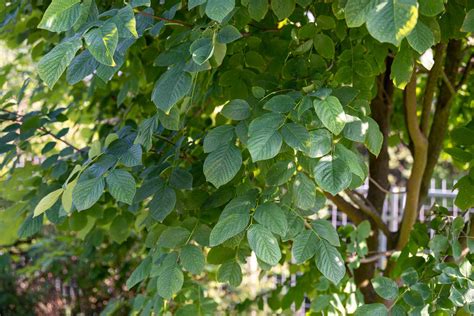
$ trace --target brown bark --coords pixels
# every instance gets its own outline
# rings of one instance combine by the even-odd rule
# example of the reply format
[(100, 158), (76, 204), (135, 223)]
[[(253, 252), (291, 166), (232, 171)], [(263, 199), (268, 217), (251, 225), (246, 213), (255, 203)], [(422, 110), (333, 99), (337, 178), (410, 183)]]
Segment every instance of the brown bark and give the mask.
[(413, 143), (413, 163), (410, 176), (407, 185), (407, 191), (405, 208), (400, 230), (399, 238), (397, 242), (396, 249), (401, 250), (407, 244), (412, 229), (416, 221), (418, 213), (419, 196), (423, 173), (425, 169), (427, 161), (428, 141), (419, 126), (417, 114), (416, 83), (416, 70), (414, 70), (412, 78), (405, 88), (404, 95), (404, 100), (405, 112), (407, 124), (407, 128)]
[[(431, 125), (428, 141), (428, 148), (427, 161), (422, 178), (419, 195), (419, 204), (423, 203), (426, 198), (429, 189), (430, 183), (434, 169), (438, 161), (440, 153), (443, 147), (443, 143), (447, 132), (449, 116), (454, 95), (451, 90), (448, 84), (444, 79), (439, 86), (439, 93), (436, 105), (433, 121)], [(447, 46), (446, 57), (444, 65), (444, 71), (448, 80), (451, 84), (455, 84), (457, 77), (459, 68), (462, 58), (462, 44), (460, 40), (450, 40)]]
[[(369, 182), (369, 188), (367, 196), (367, 200), (376, 212), (381, 216), (386, 196), (386, 193), (390, 186), (388, 181), (389, 169), (388, 138), (390, 130), (390, 121), (393, 108), (393, 97), (394, 87), (390, 75), (392, 57), (386, 58), (386, 71), (377, 77), (377, 94), (370, 104), (372, 117), (378, 124), (383, 135), (383, 141), (381, 150), (378, 156), (370, 154), (369, 159), (369, 177), (373, 180)], [(354, 274), (356, 284), (363, 294), (366, 303), (373, 303), (378, 301), (379, 299), (370, 281), (373, 277), (376, 269), (376, 261), (361, 264)], [(372, 228), (374, 227), (373, 233), (367, 240), (369, 251), (378, 251), (378, 236), (379, 232), (376, 224), (373, 219), (370, 219)], [(391, 242), (391, 238), (387, 237), (388, 246)]]

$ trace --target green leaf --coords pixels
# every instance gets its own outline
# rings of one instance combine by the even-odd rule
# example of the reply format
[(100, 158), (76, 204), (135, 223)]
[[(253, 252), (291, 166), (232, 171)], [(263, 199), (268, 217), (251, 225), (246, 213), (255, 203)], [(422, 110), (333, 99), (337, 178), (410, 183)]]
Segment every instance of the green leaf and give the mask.
[(365, 144), (367, 148), (373, 155), (377, 156), (380, 152), (383, 142), (383, 135), (379, 128), (378, 124), (371, 117), (367, 117), (368, 128), (367, 135), (365, 142)]
[(205, 153), (209, 153), (214, 151), (227, 145), (233, 140), (235, 134), (234, 132), (235, 128), (231, 125), (221, 125), (209, 131), (205, 137), (203, 147)]
[(102, 64), (109, 66), (116, 66), (116, 63), (114, 59), (114, 54), (117, 47), (118, 41), (118, 30), (116, 25), (112, 22), (108, 22), (103, 25), (97, 28), (95, 28), (87, 32), (84, 36), (85, 41), (88, 49), (95, 59)]
[(225, 25), (217, 34), (217, 39), (220, 43), (227, 44), (233, 42), (242, 37), (242, 35), (237, 28), (231, 25)]
[(461, 28), (461, 31), (466, 32), (474, 32), (474, 9), (471, 9), (466, 15), (464, 19), (464, 21)]
[(316, 247), (317, 249), (315, 259), (316, 265), (319, 271), (329, 280), (336, 285), (341, 281), (345, 274), (345, 267), (344, 262), (340, 254), (335, 247), (331, 245), (325, 239), (317, 240)]
[(93, 57), (89, 51), (85, 50), (75, 57), (70, 64), (67, 70), (66, 77), (69, 84), (73, 85), (84, 79), (87, 76), (92, 74), (99, 64)]
[(257, 258), (270, 265), (273, 266), (277, 264), (281, 258), (281, 253), (279, 247), (278, 241), (269, 230), (262, 225), (258, 224), (254, 224), (250, 226), (247, 232), (247, 237), (250, 247), (256, 254)]
[(335, 54), (335, 47), (334, 43), (330, 37), (324, 34), (316, 34), (313, 39), (313, 44), (318, 54), (327, 59), (333, 59)]
[(376, 39), (381, 42), (391, 43), (396, 46), (399, 46), (402, 39), (408, 35), (414, 28), (417, 22), (418, 16), (418, 5), (416, 0), (382, 0), (379, 4), (370, 11), (367, 17), (367, 28), (370, 34)]
[(156, 220), (160, 222), (164, 221), (165, 218), (172, 212), (175, 207), (176, 203), (176, 192), (171, 188), (167, 186), (164, 186), (158, 190), (154, 197), (149, 204), (149, 208), (151, 216)]
[(192, 79), (190, 74), (184, 71), (179, 67), (176, 66), (166, 71), (158, 80), (156, 83), (152, 93), (152, 100), (158, 108), (166, 113), (168, 113), (173, 106), (189, 93), (192, 83)]
[(217, 272), (217, 281), (220, 282), (228, 282), (231, 286), (236, 287), (240, 285), (242, 281), (242, 273), (240, 265), (235, 260), (231, 260), (231, 261), (226, 262), (220, 266)]
[(419, 6), (419, 10), (422, 15), (429, 16), (435, 16), (439, 14), (444, 11), (444, 0), (418, 0)]
[(271, 3), (271, 7), (273, 11), (280, 21), (290, 16), (293, 12), (295, 8), (295, 4), (296, 4), (295, 0), (272, 0)]
[(346, 123), (343, 132), (344, 137), (355, 142), (363, 143), (366, 139), (367, 132), (369, 127), (367, 122), (362, 121), (360, 118), (346, 114)]
[(196, 275), (200, 274), (204, 270), (205, 260), (204, 254), (200, 248), (196, 246), (188, 244), (181, 249), (180, 256), (180, 261), (182, 266), (188, 271)]
[(53, 0), (46, 10), (37, 28), (45, 29), (54, 32), (63, 32), (69, 30), (76, 22), (79, 18), (81, 9), (80, 8), (80, 0)]
[(416, 50), (419, 54), (423, 54), (427, 50), (432, 47), (435, 43), (435, 41), (433, 33), (428, 26), (419, 20), (414, 29), (410, 33), (407, 37), (408, 42), (412, 48)]
[(268, 11), (268, 0), (249, 0), (248, 6), (248, 10), (250, 17), (254, 20), (259, 21), (263, 19), (267, 13)]
[(126, 5), (126, 6), (119, 10), (113, 20), (117, 27), (118, 31), (119, 37), (124, 38), (128, 38), (132, 37), (134, 38), (138, 38), (138, 34), (136, 28), (136, 21), (134, 13), (132, 8), (130, 5)]
[(372, 284), (374, 288), (374, 289), (379, 296), (387, 300), (394, 300), (398, 295), (398, 287), (396, 282), (386, 277), (380, 276), (376, 277), (372, 279)]
[(169, 181), (171, 185), (177, 189), (191, 190), (193, 183), (193, 175), (189, 172), (183, 169), (179, 168), (175, 168), (171, 173)]
[(359, 306), (356, 311), (354, 315), (357, 316), (368, 316), (366, 315), (375, 316), (388, 316), (388, 312), (386, 307), (383, 304), (379, 303), (375, 303), (371, 304), (367, 304)]
[(280, 161), (271, 166), (266, 175), (266, 181), (268, 185), (278, 186), (284, 184), (289, 181), (289, 180), (293, 175), (296, 170), (295, 162), (290, 161)]
[(157, 244), (159, 247), (170, 248), (175, 248), (184, 245), (190, 236), (190, 232), (186, 229), (182, 227), (176, 226), (172, 226), (166, 228), (162, 233), (159, 238)]
[(268, 202), (258, 206), (253, 216), (256, 221), (261, 224), (267, 228), (272, 232), (281, 236), (285, 236), (288, 229), (288, 225), (286, 216), (282, 209), (275, 203)]
[(367, 169), (362, 167), (365, 166), (361, 156), (357, 153), (347, 148), (339, 142), (335, 147), (335, 156), (343, 160), (347, 165), (352, 173), (359, 177), (361, 180), (365, 180), (367, 173)]
[(346, 118), (345, 113), (341, 104), (337, 98), (333, 96), (329, 96), (323, 100), (316, 99), (312, 102), (315, 109), (317, 115), (325, 127), (334, 134), (337, 135), (342, 131), (345, 125)]
[(292, 188), (292, 195), (293, 203), (299, 208), (304, 210), (308, 210), (314, 207), (316, 199), (316, 187), (313, 180), (312, 180), (302, 173), (298, 173), (295, 178)]
[(327, 220), (325, 220), (320, 219), (312, 222), (311, 225), (316, 232), (319, 236), (327, 241), (332, 245), (337, 247), (341, 246), (340, 245), (339, 237), (336, 230), (332, 224)]
[(132, 175), (128, 172), (124, 170), (118, 169), (113, 169), (106, 178), (106, 180), (110, 194), (118, 201), (131, 205), (136, 192), (136, 184), (135, 180)]
[(284, 118), (281, 114), (275, 113), (267, 113), (257, 118), (250, 123), (248, 136), (249, 134), (248, 147), (249, 151), (254, 162), (273, 158), (279, 153), (282, 143), (282, 138), (280, 134), (277, 130), (283, 122)]
[(345, 189), (350, 185), (352, 176), (349, 168), (345, 162), (341, 158), (332, 159), (321, 159), (318, 163), (314, 169), (314, 177), (317, 183), (323, 190), (335, 195)]
[(292, 255), (296, 262), (294, 263), (301, 264), (310, 259), (315, 255), (317, 250), (318, 250), (317, 246), (318, 238), (313, 231), (309, 230), (305, 230), (297, 235), (293, 242), (292, 251)]
[(60, 197), (64, 190), (62, 188), (51, 192), (42, 198), (39, 203), (35, 206), (33, 217), (34, 217), (38, 216), (46, 211), (52, 207)]
[(310, 135), (304, 126), (295, 123), (287, 123), (281, 128), (281, 133), (285, 142), (291, 147), (296, 150), (300, 151), (304, 151), (309, 143), (310, 139)]
[(98, 177), (92, 179), (86, 180), (82, 180), (82, 182), (80, 178), (77, 184), (73, 190), (73, 203), (79, 212), (80, 211), (88, 209), (98, 201), (103, 193), (105, 186), (105, 182), (103, 177)]
[(309, 138), (305, 145), (303, 150), (305, 154), (311, 158), (319, 158), (329, 153), (332, 147), (332, 137), (330, 133), (326, 129), (322, 128), (309, 132)]
[(52, 89), (56, 83), (73, 59), (77, 51), (81, 48), (82, 44), (80, 40), (77, 39), (75, 40), (66, 41), (61, 43), (56, 46), (44, 56), (40, 60), (37, 67), (40, 78)]
[(201, 65), (203, 64), (211, 58), (213, 54), (214, 50), (214, 46), (211, 38), (205, 37), (206, 38), (201, 38), (194, 41), (191, 45), (189, 50), (193, 60), (196, 64)]
[(286, 113), (292, 110), (295, 104), (295, 101), (290, 96), (286, 95), (278, 95), (269, 99), (263, 106), (264, 109), (274, 112), (279, 113)]
[(240, 169), (242, 162), (242, 157), (241, 153), (235, 145), (231, 144), (222, 145), (207, 156), (204, 162), (203, 171), (207, 181), (212, 183), (217, 188), (231, 181)]
[(235, 6), (235, 0), (208, 0), (207, 3), (205, 10), (206, 15), (211, 19), (216, 21), (220, 23), (223, 21), (225, 17), (231, 13)]
[(229, 103), (225, 105), (221, 112), (222, 115), (227, 118), (232, 120), (236, 120), (238, 121), (247, 119), (250, 115), (251, 114), (251, 110), (249, 105), (246, 100), (238, 99), (234, 99), (229, 102)]
[(138, 266), (132, 273), (128, 279), (127, 278), (126, 285), (127, 289), (129, 290), (142, 281), (146, 278), (147, 278), (150, 273), (151, 268), (152, 264), (152, 258), (150, 257), (146, 257)]
[(220, 244), (243, 231), (247, 227), (250, 217), (248, 211), (244, 212), (234, 213), (220, 218), (219, 220), (212, 230), (210, 234), (209, 241), (211, 248)]
[(184, 277), (182, 272), (177, 265), (173, 265), (166, 268), (159, 276), (157, 280), (157, 294), (166, 299), (171, 299), (173, 295), (177, 293), (182, 288), (184, 281)]
[(127, 240), (130, 234), (129, 223), (125, 217), (126, 216), (119, 216), (115, 217), (110, 226), (109, 231), (111, 239), (117, 243), (120, 244)]
[(358, 27), (364, 24), (366, 21), (370, 12), (375, 6), (377, 2), (373, 0), (348, 0), (346, 4), (344, 12), (345, 12), (345, 17), (347, 25), (352, 28), (354, 27)]
[(188, 10), (190, 10), (205, 3), (207, 1), (205, 0), (188, 0)]
[(73, 202), (73, 198), (72, 196), (74, 188), (75, 187), (77, 183), (77, 179), (75, 179), (67, 184), (61, 199), (62, 206), (67, 213), (70, 213), (72, 210)]

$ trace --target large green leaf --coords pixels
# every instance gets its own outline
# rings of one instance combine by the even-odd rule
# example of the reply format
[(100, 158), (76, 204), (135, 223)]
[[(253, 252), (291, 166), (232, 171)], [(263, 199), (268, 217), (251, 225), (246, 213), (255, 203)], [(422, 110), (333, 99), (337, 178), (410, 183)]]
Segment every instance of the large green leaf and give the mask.
[(283, 124), (284, 118), (281, 114), (275, 113), (269, 113), (259, 117), (252, 121), (249, 127), (249, 133), (248, 148), (254, 162), (273, 158), (279, 153), (282, 143), (282, 138), (277, 129)]
[(79, 19), (81, 10), (80, 5), (80, 0), (53, 0), (46, 10), (39, 24), (38, 23), (38, 28), (45, 29), (54, 32), (63, 32), (69, 30), (76, 22)]
[(61, 43), (56, 46), (49, 52), (44, 56), (40, 60), (37, 67), (40, 78), (52, 89), (56, 83), (73, 59), (77, 51), (81, 48), (82, 44), (78, 38), (73, 40), (67, 41)]
[(416, 50), (419, 54), (423, 54), (427, 50), (432, 47), (435, 43), (435, 41), (433, 33), (428, 26), (425, 25), (422, 21), (418, 21), (415, 27), (410, 33), (407, 37), (408, 42), (412, 48)]
[(126, 282), (127, 289), (129, 290), (146, 278), (147, 278), (150, 272), (152, 264), (152, 258), (150, 257), (146, 257), (138, 266), (132, 273)]
[(344, 262), (338, 250), (327, 241), (323, 239), (318, 239), (316, 245), (317, 250), (316, 252), (315, 259), (316, 265), (319, 271), (329, 280), (336, 285), (341, 281), (345, 274), (345, 267)]
[(172, 226), (166, 228), (162, 233), (159, 238), (157, 242), (157, 246), (167, 248), (174, 248), (179, 247), (184, 245), (190, 236), (190, 232), (186, 229), (182, 227), (178, 226)]
[(466, 14), (461, 30), (464, 32), (474, 32), (474, 9), (472, 9)]
[(274, 112), (279, 113), (286, 113), (293, 109), (295, 103), (294, 99), (287, 95), (278, 95), (269, 99), (263, 106), (264, 109)]
[(418, 0), (419, 6), (419, 10), (422, 15), (429, 16), (435, 16), (444, 11), (444, 0)]
[(118, 31), (119, 37), (124, 38), (128, 38), (132, 37), (134, 38), (138, 38), (138, 34), (136, 28), (136, 21), (133, 9), (129, 4), (120, 9), (117, 13), (113, 20), (117, 27)]
[(217, 272), (217, 280), (220, 282), (228, 282), (230, 285), (235, 287), (239, 285), (242, 281), (242, 272), (239, 263), (234, 260), (232, 260), (222, 264), (219, 268)]
[(181, 249), (180, 256), (180, 261), (182, 266), (188, 271), (194, 274), (200, 274), (204, 270), (205, 260), (204, 254), (200, 248), (196, 246), (188, 244)]
[(103, 193), (105, 185), (105, 181), (103, 177), (98, 177), (93, 179), (83, 180), (80, 179), (76, 185), (73, 190), (73, 203), (79, 212), (80, 211), (85, 210), (89, 208), (97, 202)]
[(395, 299), (398, 295), (398, 287), (396, 282), (386, 277), (380, 276), (378, 276), (372, 279), (372, 284), (374, 288), (374, 289), (378, 295), (387, 300), (391, 300)]
[(205, 10), (206, 15), (213, 20), (217, 21), (219, 23), (223, 21), (225, 17), (231, 13), (235, 6), (235, 0), (208, 0), (207, 3)]
[(312, 258), (315, 254), (317, 250), (317, 246), (318, 238), (313, 231), (309, 230), (305, 230), (299, 234), (294, 238), (292, 248), (292, 255), (296, 263), (300, 264)]
[(295, 8), (296, 1), (294, 0), (272, 0), (271, 3), (271, 7), (273, 11), (280, 21), (290, 16), (293, 12)]
[(329, 96), (322, 100), (316, 98), (313, 103), (317, 115), (325, 127), (334, 134), (337, 135), (344, 129), (346, 119), (344, 110), (340, 102), (335, 96)]
[(272, 232), (281, 236), (285, 236), (288, 229), (288, 225), (286, 216), (282, 209), (276, 204), (271, 202), (267, 202), (258, 206), (254, 214), (253, 218), (259, 223), (266, 227)]
[(94, 71), (100, 65), (97, 61), (91, 54), (87, 49), (75, 57), (70, 64), (68, 68), (66, 77), (69, 84), (73, 85), (84, 79), (86, 76), (91, 75)]
[(118, 169), (113, 169), (106, 178), (106, 180), (110, 194), (118, 201), (131, 205), (136, 192), (136, 185), (135, 180), (132, 175), (128, 172), (124, 170)]
[(370, 117), (367, 117), (368, 128), (367, 135), (365, 142), (365, 144), (367, 148), (373, 155), (377, 156), (379, 153), (381, 149), (383, 142), (383, 135), (379, 128), (377, 122)]
[(272, 166), (268, 171), (266, 177), (266, 181), (268, 185), (281, 185), (286, 183), (293, 175), (296, 170), (295, 162), (289, 161), (279, 161)]
[(149, 208), (151, 216), (156, 220), (160, 222), (164, 221), (165, 218), (172, 212), (175, 207), (176, 203), (176, 192), (171, 188), (167, 186), (162, 186), (156, 193), (154, 197), (149, 204)]
[(111, 22), (108, 22), (103, 25), (97, 28), (92, 29), (85, 34), (84, 38), (88, 49), (95, 59), (102, 64), (109, 66), (116, 66), (116, 63), (114, 59), (114, 54), (117, 47), (118, 41), (118, 30), (116, 24)]
[(172, 107), (184, 97), (190, 91), (192, 83), (191, 74), (184, 72), (180, 67), (176, 66), (166, 71), (158, 80), (155, 85), (152, 95), (152, 100), (158, 108), (166, 113), (168, 113)]
[(332, 145), (332, 135), (326, 129), (322, 128), (309, 132), (309, 138), (304, 147), (303, 152), (308, 156), (312, 158), (317, 158), (322, 157), (330, 152)]
[(253, 224), (255, 225), (251, 225), (247, 232), (247, 237), (250, 247), (255, 253), (257, 257), (264, 262), (272, 266), (277, 264), (281, 258), (281, 253), (277, 239), (273, 235), (269, 230), (262, 225), (258, 224)]
[(227, 44), (232, 42), (242, 37), (242, 35), (237, 28), (231, 25), (226, 25), (219, 31), (217, 35), (217, 39), (220, 43)]
[(222, 145), (207, 156), (204, 162), (203, 171), (207, 181), (211, 182), (214, 186), (219, 187), (227, 183), (232, 180), (239, 170), (242, 164), (242, 156), (240, 151), (232, 144), (225, 144), (227, 145)]
[(365, 316), (369, 315), (374, 316), (385, 316), (389, 315), (389, 314), (386, 307), (381, 303), (374, 303), (372, 304), (365, 304), (358, 307), (354, 315), (357, 316)]
[(366, 22), (369, 12), (374, 8), (378, 1), (372, 0), (348, 0), (344, 9), (345, 14), (346, 22), (349, 27), (358, 27), (362, 25)]
[(251, 110), (249, 105), (246, 100), (238, 99), (234, 99), (229, 102), (229, 103), (225, 105), (221, 112), (222, 115), (229, 119), (236, 120), (243, 120), (247, 119), (250, 115), (251, 114)]
[(171, 299), (173, 295), (177, 293), (181, 289), (183, 285), (184, 279), (183, 273), (177, 265), (173, 265), (165, 269), (160, 275), (157, 280), (157, 287), (156, 287), (158, 295), (166, 299)]
[(233, 139), (235, 134), (234, 132), (235, 128), (231, 125), (221, 125), (209, 131), (205, 137), (203, 147), (205, 153), (209, 153), (226, 145), (230, 143)]
[(62, 188), (49, 193), (40, 200), (40, 201), (36, 206), (33, 213), (33, 217), (34, 217), (38, 216), (46, 211), (52, 207), (60, 197), (64, 190)]
[(268, 11), (268, 0), (249, 0), (248, 7), (248, 11), (251, 18), (257, 21), (259, 21), (263, 19), (267, 13)]
[(416, 26), (418, 17), (418, 4), (416, 0), (383, 0), (373, 8), (367, 15), (367, 28), (370, 34), (376, 39), (381, 42), (391, 43), (396, 46), (400, 45), (401, 40), (409, 34)]
[(308, 210), (314, 207), (316, 200), (316, 187), (314, 181), (306, 176), (306, 175), (302, 173), (298, 173), (295, 178), (293, 183), (292, 190), (292, 197), (294, 205), (297, 207), (304, 210)]
[(325, 220), (319, 219), (312, 222), (311, 225), (318, 235), (320, 237), (324, 239), (334, 246), (339, 247), (340, 245), (339, 237), (336, 230), (332, 224), (327, 220)]
[(341, 191), (345, 189), (350, 185), (352, 176), (349, 168), (343, 160), (339, 158), (333, 159), (330, 158), (326, 159), (321, 159), (318, 163), (314, 169), (314, 177), (317, 183), (323, 190), (335, 195)]
[(281, 133), (285, 142), (291, 147), (296, 150), (303, 151), (307, 148), (310, 141), (310, 135), (304, 126), (296, 123), (287, 123), (281, 128)]
[(243, 231), (247, 226), (250, 219), (250, 215), (246, 212), (240, 212), (231, 214), (220, 218), (219, 220), (212, 230), (210, 234), (209, 241), (211, 247), (217, 246), (227, 240)]
[(191, 45), (190, 48), (190, 52), (193, 60), (196, 64), (201, 65), (205, 63), (207, 61), (212, 57), (214, 51), (214, 47), (212, 39), (207, 37), (206, 37), (195, 40)]

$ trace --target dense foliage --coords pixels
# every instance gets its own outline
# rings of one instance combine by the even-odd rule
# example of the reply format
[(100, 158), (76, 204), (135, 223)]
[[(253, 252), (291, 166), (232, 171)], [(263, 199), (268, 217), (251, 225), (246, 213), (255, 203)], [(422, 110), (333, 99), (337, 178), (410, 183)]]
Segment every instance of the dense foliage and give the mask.
[[(0, 39), (13, 55), (0, 70), (0, 182), (0, 245), (5, 245), (0, 271), (20, 264), (23, 277), (33, 277), (36, 271), (48, 271), (79, 282), (79, 287), (96, 299), (98, 309), (105, 309), (98, 296), (108, 292), (110, 301), (104, 313), (167, 313), (188, 315), (261, 309), (266, 312), (288, 312), (309, 297), (314, 314), (404, 315), (474, 313), (472, 222), (469, 209), (474, 207), (474, 142), (473, 103), (470, 90), (474, 23), (474, 3), (467, 0), (246, 0), (132, 1), (56, 0), (17, 0), (0, 3)], [(233, 302), (210, 294), (213, 281), (229, 284), (228, 292), (236, 291), (244, 278), (245, 263), (254, 253), (264, 277), (287, 268), (298, 277), (285, 293), (282, 286)], [(465, 212), (457, 216), (437, 204), (425, 211), (426, 222), (416, 221), (444, 146), (452, 159), (451, 170), (469, 170), (457, 183), (456, 205)], [(382, 208), (390, 187), (390, 159), (412, 170), (398, 179), (407, 185), (406, 205), (399, 231), (392, 233), (382, 219)], [(335, 229), (326, 218), (325, 205), (331, 201), (352, 223)], [(378, 265), (378, 236), (384, 234), (388, 240), (387, 265)], [(14, 298), (0, 308), (0, 313), (18, 313), (22, 307)], [(355, 190), (367, 180), (370, 188), (366, 197)], [(412, 159), (398, 160), (396, 150), (408, 150)], [(18, 244), (30, 262), (19, 264)]]

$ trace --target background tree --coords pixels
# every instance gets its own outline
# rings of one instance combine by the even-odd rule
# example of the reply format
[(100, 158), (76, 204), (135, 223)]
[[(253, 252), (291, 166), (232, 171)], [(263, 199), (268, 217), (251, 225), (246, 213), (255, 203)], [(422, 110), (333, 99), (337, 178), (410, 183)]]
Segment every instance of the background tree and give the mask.
[[(71, 0), (31, 1), (0, 3), (2, 43), (11, 48), (12, 58), (2, 68), (2, 134), (0, 146), (3, 185), (0, 227), (5, 227), (1, 242), (6, 246), (26, 237), (35, 244), (46, 238), (69, 245), (76, 238), (86, 241), (65, 257), (79, 255), (85, 264), (71, 269), (71, 277), (95, 263), (105, 251), (110, 257), (100, 265), (107, 272), (89, 282), (108, 279), (112, 267), (119, 271), (108, 312), (119, 310), (211, 314), (218, 308), (207, 288), (213, 279), (237, 287), (242, 281), (242, 265), (254, 251), (263, 273), (272, 274), (281, 266), (300, 273), (296, 285), (283, 296), (280, 287), (270, 293), (260, 293), (255, 300), (232, 305), (235, 309), (265, 308), (286, 310), (293, 304), (300, 306), (305, 295), (312, 299), (313, 311), (391, 313), (472, 312), (471, 223), (469, 210), (474, 204), (474, 178), (472, 170), (457, 183), (457, 205), (467, 212), (455, 218), (440, 206), (432, 206), (424, 223), (416, 221), (444, 147), (459, 168), (470, 168), (473, 158), (472, 100), (469, 89), (473, 54), (469, 32), (474, 32), (474, 11), (470, 1), (362, 0), (316, 1), (257, 0), (133, 1), (124, 4), (116, 1)], [(409, 165), (409, 174), (395, 177), (407, 186), (407, 199), (399, 231), (392, 233), (382, 219), (383, 204), (390, 191), (391, 173)], [(335, 230), (323, 215), (327, 199), (350, 218), (351, 224)], [(387, 236), (389, 251), (379, 254), (378, 234)], [(377, 267), (376, 261), (382, 254), (390, 258), (387, 267)], [(367, 180), (370, 186), (366, 197), (355, 190)], [(42, 157), (42, 164), (24, 163), (24, 157)], [(394, 149), (411, 153), (406, 162), (394, 153)], [(262, 299), (264, 294), (271, 297), (266, 308)]]

